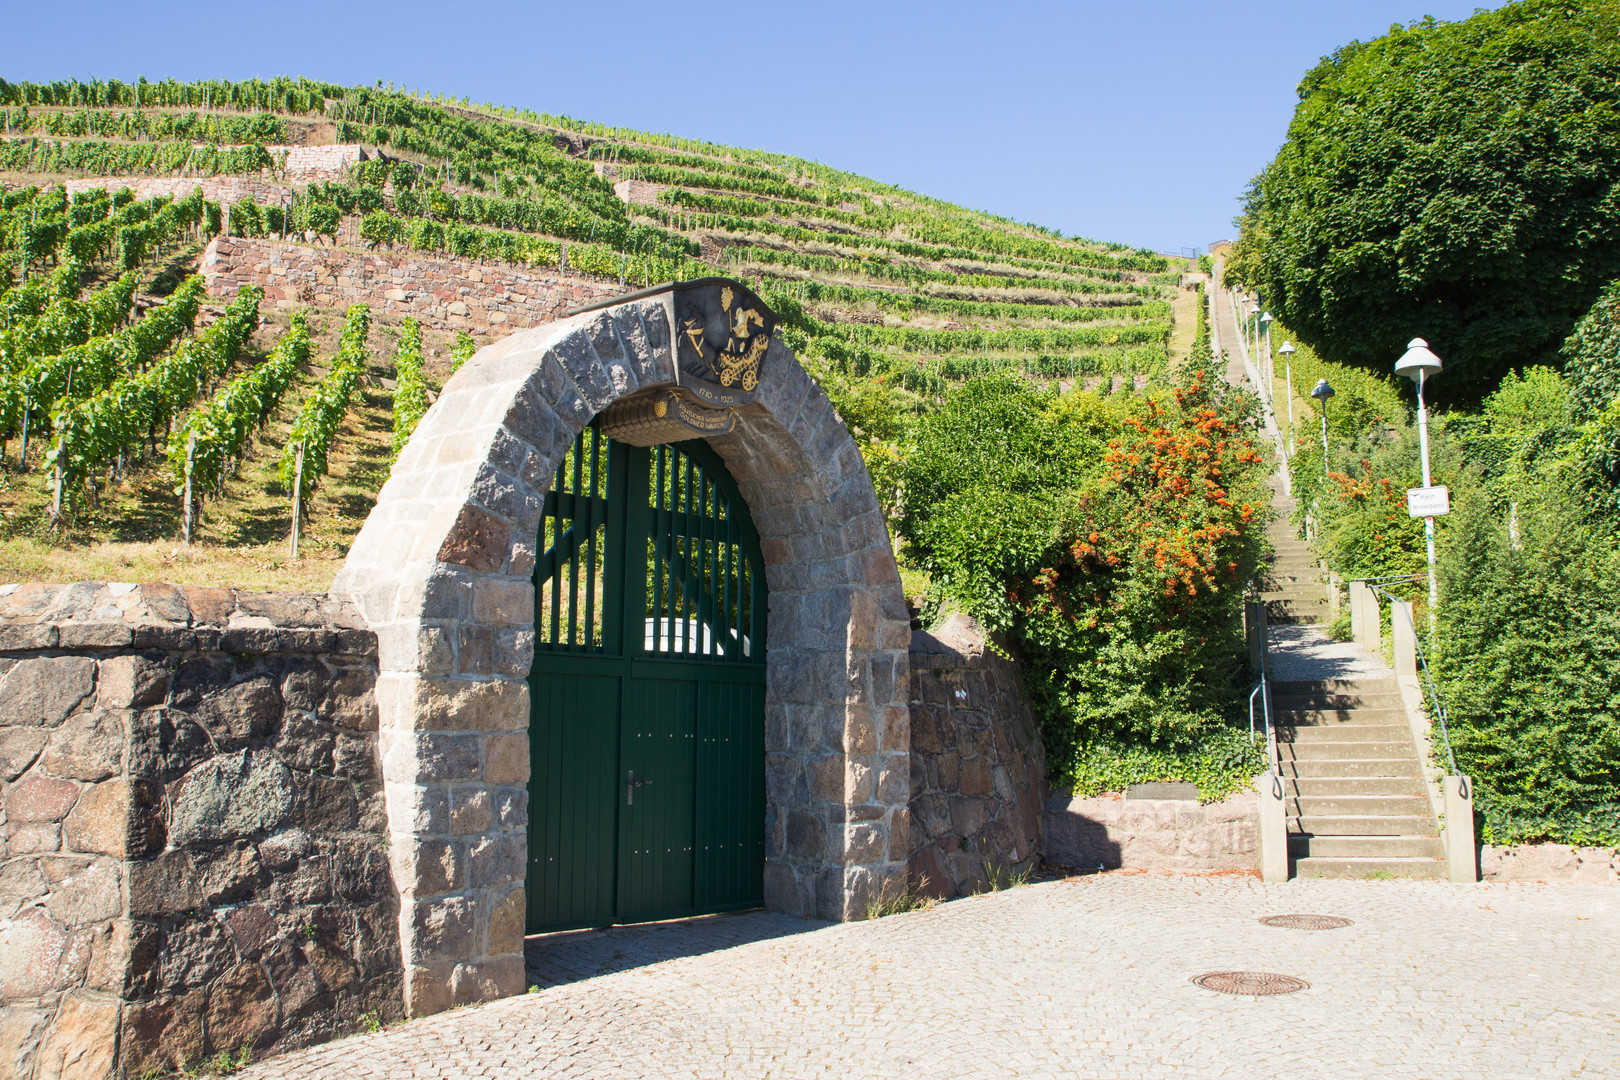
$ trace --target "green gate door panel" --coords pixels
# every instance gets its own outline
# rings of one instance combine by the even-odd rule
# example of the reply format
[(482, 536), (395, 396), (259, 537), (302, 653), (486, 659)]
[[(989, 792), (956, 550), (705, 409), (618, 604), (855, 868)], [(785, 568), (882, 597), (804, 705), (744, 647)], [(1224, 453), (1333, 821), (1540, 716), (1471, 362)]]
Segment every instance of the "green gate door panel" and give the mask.
[(765, 581), (757, 534), (738, 490), (716, 455), (702, 442), (641, 449), (610, 442), (593, 428), (581, 434), (561, 464), (545, 503), (536, 568), (536, 653), (531, 678), (529, 933), (760, 906), (763, 898), (764, 816)]
[(625, 795), (620, 801), (618, 921), (631, 922), (693, 914), (692, 876), (694, 861), (693, 805), (695, 794), (694, 744), (697, 721), (697, 683), (684, 679), (638, 679), (630, 682), (621, 721), (620, 758), (624, 765)]
[(763, 899), (765, 816), (763, 711), (764, 682), (708, 682), (698, 684), (698, 722), (696, 734), (696, 854), (695, 907), (705, 911), (733, 910), (759, 906)]
[(554, 929), (601, 926), (613, 921), (616, 836), (614, 797), (619, 789), (617, 733), (612, 725), (593, 722), (593, 718), (619, 714), (623, 679), (613, 672), (605, 675), (537, 672), (531, 683), (531, 753), (529, 857), (527, 880), (528, 925)]

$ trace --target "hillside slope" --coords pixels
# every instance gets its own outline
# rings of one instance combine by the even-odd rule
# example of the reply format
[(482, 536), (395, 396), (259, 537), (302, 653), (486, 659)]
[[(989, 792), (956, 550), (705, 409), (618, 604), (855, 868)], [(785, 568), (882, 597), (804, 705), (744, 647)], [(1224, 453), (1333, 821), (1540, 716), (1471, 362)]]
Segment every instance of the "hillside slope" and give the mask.
[[(493, 260), (625, 288), (716, 272), (748, 280), (784, 315), (786, 335), (862, 437), (878, 478), (907, 420), (953, 381), (1009, 367), (1042, 379), (1137, 382), (1167, 365), (1181, 266), (1153, 253), (1083, 240), (960, 207), (801, 159), (387, 90), (282, 79), (247, 83), (0, 83), (0, 180), (8, 189), (10, 281), (51, 269), (50, 186), (61, 182), (74, 192), (58, 211), (68, 229), (94, 217), (98, 189), (182, 193), (201, 184), (208, 206), (195, 227), (137, 258), (143, 294), (171, 290), (212, 233), (257, 237), (319, 259), (344, 250), (442, 255), (469, 266)], [(379, 297), (369, 376), (336, 444), (333, 470), (307, 512), (314, 536), (295, 565), (285, 558), (290, 506), (274, 474), (274, 455), (303, 393), (329, 358), (342, 311), (310, 299), (318, 346), (311, 368), (205, 511), (196, 545), (177, 546), (180, 501), (162, 470), (133, 461), (52, 529), (40, 474), (44, 441), (33, 440), (28, 473), (17, 473), (15, 450), (0, 486), (0, 577), (210, 578), (222, 573), (246, 585), (323, 587), (387, 474), (396, 313)], [(430, 387), (447, 377), (456, 332), (469, 330), (478, 344), (508, 330), (451, 318), (424, 332)], [(129, 262), (121, 236), (103, 255), (85, 259), (87, 288), (110, 279)], [(266, 304), (267, 321), (235, 370), (248, 370), (273, 344), (287, 318)]]

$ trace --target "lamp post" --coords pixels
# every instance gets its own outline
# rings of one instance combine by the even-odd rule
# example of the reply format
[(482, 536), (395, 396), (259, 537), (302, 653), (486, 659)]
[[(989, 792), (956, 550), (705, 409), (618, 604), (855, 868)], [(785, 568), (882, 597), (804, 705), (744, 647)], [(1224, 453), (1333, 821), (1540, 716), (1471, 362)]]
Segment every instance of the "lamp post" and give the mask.
[(1287, 414), (1289, 426), (1289, 454), (1291, 458), (1295, 452), (1294, 418), (1292, 404), (1291, 357), (1296, 350), (1291, 341), (1285, 341), (1278, 351), (1284, 356), (1285, 360)]
[(1324, 479), (1328, 474), (1328, 451), (1327, 410), (1328, 401), (1336, 393), (1325, 378), (1320, 380), (1309, 396), (1319, 401), (1321, 417), (1321, 433), (1324, 452)]
[(1266, 381), (1268, 401), (1272, 402), (1274, 407), (1274, 367), (1271, 347), (1270, 330), (1273, 317), (1269, 312), (1265, 312), (1260, 316), (1259, 323), (1264, 329), (1264, 353), (1266, 368)]
[(1247, 304), (1245, 312), (1245, 334), (1248, 345), (1249, 357), (1258, 378), (1260, 373), (1260, 363), (1256, 355), (1257, 347), (1257, 334), (1254, 322), (1254, 317), (1259, 310), (1259, 305), (1252, 297)]
[[(1394, 373), (1412, 379), (1416, 384), (1418, 404), (1418, 417), (1423, 488), (1432, 488), (1427, 430), (1427, 415), (1423, 392), (1426, 378), (1442, 371), (1441, 359), (1428, 348), (1425, 339), (1415, 337), (1409, 344), (1408, 350), (1395, 364)], [(1436, 629), (1437, 591), (1435, 568), (1434, 516), (1429, 514), (1425, 519), (1425, 533), (1428, 562), (1429, 612), (1431, 646), (1434, 640)]]

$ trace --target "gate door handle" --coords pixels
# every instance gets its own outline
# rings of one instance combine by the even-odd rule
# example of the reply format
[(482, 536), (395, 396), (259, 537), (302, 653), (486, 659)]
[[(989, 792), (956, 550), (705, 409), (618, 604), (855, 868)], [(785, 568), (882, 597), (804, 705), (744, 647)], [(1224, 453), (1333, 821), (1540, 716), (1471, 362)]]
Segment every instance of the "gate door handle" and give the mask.
[(639, 787), (653, 784), (652, 780), (635, 781), (634, 770), (629, 770), (627, 782), (627, 805), (633, 805), (633, 800), (634, 790)]

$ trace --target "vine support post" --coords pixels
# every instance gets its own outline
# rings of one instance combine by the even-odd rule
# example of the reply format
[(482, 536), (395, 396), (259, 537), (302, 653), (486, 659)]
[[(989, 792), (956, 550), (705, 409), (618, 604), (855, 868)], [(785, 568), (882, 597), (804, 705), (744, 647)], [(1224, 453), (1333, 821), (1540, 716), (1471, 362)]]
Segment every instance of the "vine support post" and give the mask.
[(187, 445), (184, 490), (183, 523), (183, 542), (189, 546), (192, 542), (193, 524), (193, 476), (196, 442), (196, 434), (194, 430), (189, 433)]
[(304, 462), (305, 444), (300, 441), (295, 450), (295, 478), (291, 521), (290, 556), (295, 561), (298, 557), (298, 549), (301, 524), (302, 485)]
[(19, 472), (27, 472), (27, 459), (29, 436), (29, 403), (25, 397), (23, 405), (23, 414), (21, 434), (21, 446), (19, 460)]
[(61, 516), (62, 499), (65, 473), (64, 464), (65, 452), (67, 439), (65, 432), (58, 442), (53, 484), (53, 497), (51, 511), (52, 527), (55, 528)]

